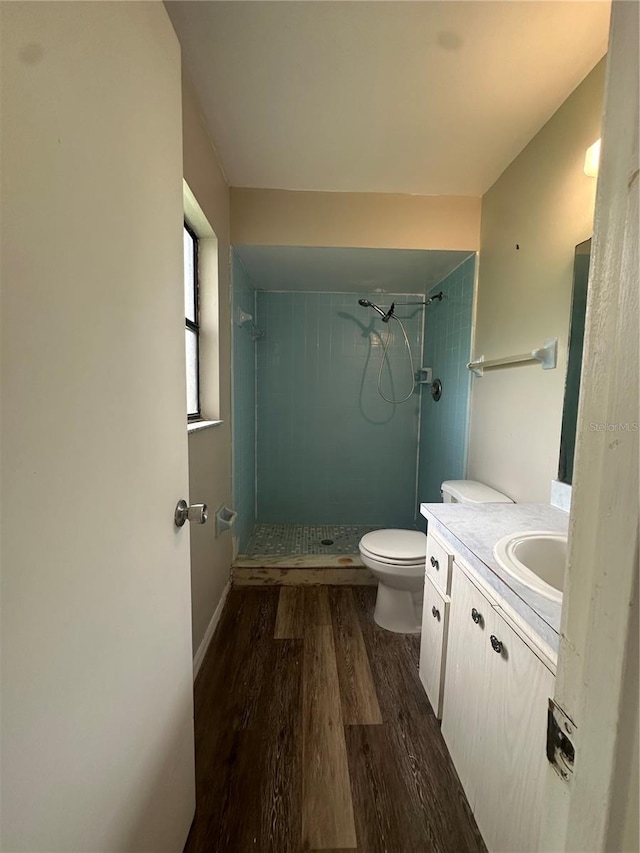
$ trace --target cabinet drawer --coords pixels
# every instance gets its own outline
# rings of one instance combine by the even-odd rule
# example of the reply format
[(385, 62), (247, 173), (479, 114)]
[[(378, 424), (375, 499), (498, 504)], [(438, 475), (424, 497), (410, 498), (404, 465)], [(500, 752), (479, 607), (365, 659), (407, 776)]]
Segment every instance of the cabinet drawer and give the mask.
[(419, 675), (437, 719), (441, 719), (444, 684), (447, 633), (449, 612), (449, 598), (442, 593), (427, 574), (425, 580)]
[(444, 595), (449, 595), (451, 587), (451, 569), (453, 558), (438, 541), (433, 534), (429, 534), (427, 538), (426, 569), (427, 574)]

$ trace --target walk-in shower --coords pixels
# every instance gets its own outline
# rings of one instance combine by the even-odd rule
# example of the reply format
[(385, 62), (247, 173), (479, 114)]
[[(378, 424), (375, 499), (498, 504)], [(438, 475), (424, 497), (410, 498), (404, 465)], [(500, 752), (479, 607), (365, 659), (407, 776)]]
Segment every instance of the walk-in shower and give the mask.
[(404, 325), (400, 319), (395, 313), (396, 306), (414, 306), (427, 307), (435, 301), (441, 301), (444, 293), (441, 291), (426, 300), (398, 302), (393, 301), (387, 311), (364, 297), (358, 300), (359, 306), (372, 308), (381, 316), (382, 322), (389, 324), (390, 319), (394, 319), (399, 323), (403, 336), (409, 359), (411, 388), (407, 395), (400, 399), (395, 400), (388, 397), (383, 393), (381, 385), (384, 367), (387, 360), (389, 347), (393, 339), (392, 331), (390, 325), (388, 328), (380, 363), (377, 379), (377, 389), (380, 396), (387, 402), (395, 405), (405, 403), (413, 396), (416, 385), (416, 376), (411, 348)]
[[(372, 528), (414, 528), (419, 500), (438, 500), (441, 480), (464, 478), (470, 325), (475, 261), (468, 254), (403, 250), (309, 247), (241, 247), (233, 251), (232, 290), (233, 509), (239, 514), (233, 532), (235, 552), (248, 558), (247, 571), (254, 571), (259, 557), (263, 567), (331, 567), (336, 573), (358, 565), (358, 540)], [(447, 389), (436, 405), (429, 393), (417, 394), (412, 373), (427, 364)], [(264, 333), (258, 340), (236, 321), (247, 314)], [(397, 402), (413, 391), (403, 406), (385, 401), (376, 388), (387, 337), (387, 350), (379, 381), (385, 398)]]

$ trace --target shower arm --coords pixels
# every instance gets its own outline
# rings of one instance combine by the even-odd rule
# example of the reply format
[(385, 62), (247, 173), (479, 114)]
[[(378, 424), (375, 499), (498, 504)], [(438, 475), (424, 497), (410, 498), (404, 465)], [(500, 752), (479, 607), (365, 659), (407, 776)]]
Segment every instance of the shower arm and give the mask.
[(443, 292), (441, 291), (425, 301), (412, 301), (396, 303), (394, 300), (386, 311), (366, 298), (362, 298), (358, 300), (359, 306), (372, 308), (377, 313), (381, 316), (383, 322), (388, 324), (391, 319), (398, 319), (394, 313), (396, 305), (403, 306), (417, 306), (426, 307), (436, 300), (441, 301), (443, 298)]
[(425, 301), (418, 301), (400, 302), (394, 303), (398, 306), (409, 306), (413, 305), (426, 307), (430, 305), (433, 301), (442, 301), (444, 295), (442, 291), (439, 292)]

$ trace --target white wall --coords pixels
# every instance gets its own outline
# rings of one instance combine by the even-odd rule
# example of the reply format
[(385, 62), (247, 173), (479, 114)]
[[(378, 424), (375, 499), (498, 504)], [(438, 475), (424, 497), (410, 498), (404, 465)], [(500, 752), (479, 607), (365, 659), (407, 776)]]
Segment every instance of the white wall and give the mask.
[[(232, 558), (232, 538), (229, 530), (216, 539), (214, 517), (215, 510), (223, 504), (232, 505), (231, 468), (231, 391), (230, 270), (229, 241), (229, 192), (187, 75), (183, 68), (183, 114), (182, 118), (184, 178), (216, 235), (218, 242), (219, 416), (222, 421), (220, 425), (189, 435), (189, 476), (190, 502), (208, 504), (210, 514), (209, 523), (191, 528), (192, 629), (194, 656), (198, 649), (229, 577)], [(205, 383), (210, 381), (206, 371), (215, 368), (205, 357), (201, 366)]]
[(482, 378), (473, 378), (468, 476), (490, 485), (519, 502), (549, 502), (550, 482), (557, 476), (570, 312), (574, 247), (592, 234), (596, 181), (583, 174), (585, 151), (600, 136), (604, 75), (604, 59), (586, 78), (483, 197), (476, 328), (474, 354), (488, 359), (529, 351), (542, 345), (545, 338), (558, 337), (559, 357), (556, 370), (544, 371), (536, 364), (487, 371)]
[(4, 851), (154, 851), (182, 851), (195, 805), (188, 527), (178, 531), (172, 521), (175, 504), (188, 487), (185, 395), (182, 272), (182, 156), (179, 46), (162, 3), (11, 3), (0, 3), (2, 76), (2, 538), (2, 792), (1, 846)]

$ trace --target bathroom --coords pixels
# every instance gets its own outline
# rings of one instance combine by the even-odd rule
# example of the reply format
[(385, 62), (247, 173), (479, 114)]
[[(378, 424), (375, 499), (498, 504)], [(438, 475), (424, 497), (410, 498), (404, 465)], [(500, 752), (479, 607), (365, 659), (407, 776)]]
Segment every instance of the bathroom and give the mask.
[[(578, 399), (566, 375), (580, 372), (588, 257), (595, 201), (595, 179), (584, 170), (587, 151), (599, 137), (605, 64), (598, 64), (482, 197), (479, 252), (472, 241), (447, 248), (434, 237), (431, 249), (351, 239), (339, 214), (340, 228), (318, 218), (315, 234), (291, 219), (274, 198), (268, 225), (251, 218), (232, 248), (231, 287), (233, 452), (233, 589), (270, 588), (277, 643), (306, 641), (319, 608), (333, 627), (340, 689), (352, 649), (340, 651), (340, 625), (353, 637), (362, 625), (361, 655), (366, 662), (361, 680), (374, 695), (360, 707), (342, 707), (346, 723), (378, 723), (386, 716), (377, 675), (371, 625), (413, 640), (413, 662), (488, 850), (541, 850), (548, 698), (554, 693), (562, 592), (561, 569), (565, 562), (573, 448)], [(489, 584), (478, 566), (497, 565), (492, 548), (515, 534), (536, 535), (543, 531), (544, 567), (552, 584), (529, 587), (498, 564)], [(320, 786), (343, 828), (324, 832), (302, 824), (309, 846), (376, 846), (357, 811), (373, 791), (354, 791), (355, 828), (336, 800), (345, 796), (338, 785), (332, 795)], [(505, 677), (490, 660), (486, 681), (503, 694), (501, 707), (483, 690), (484, 658), (475, 659), (463, 607), (479, 615), (469, 623), (514, 671)], [(561, 772), (573, 772), (573, 742), (567, 731), (554, 759)], [(475, 524), (496, 530), (489, 548), (462, 523), (473, 511)], [(452, 713), (472, 688), (479, 699), (475, 719)], [(475, 839), (458, 835), (451, 848), (475, 849)], [(478, 752), (476, 741), (489, 743), (491, 755)], [(492, 779), (490, 792), (483, 796), (482, 775)], [(358, 771), (351, 769), (351, 787), (359, 788)], [(504, 756), (501, 737), (511, 744), (511, 757)], [(203, 842), (195, 824), (193, 849)], [(318, 783), (303, 772), (303, 787)], [(527, 723), (508, 725), (512, 713)], [(502, 719), (500, 731), (492, 729), (491, 718)], [(347, 738), (348, 766), (355, 761)], [(550, 217), (562, 192), (562, 208)], [(444, 502), (442, 511), (422, 506)], [(519, 803), (529, 802), (526, 819)]]
[[(557, 574), (550, 587), (527, 587), (527, 577), (510, 575), (492, 552), (498, 543), (521, 548), (512, 535), (545, 535), (532, 545), (546, 550), (547, 568), (564, 562), (572, 477), (560, 460), (570, 452), (562, 420), (577, 416), (577, 400), (564, 404), (571, 334), (576, 345), (580, 316), (571, 316), (581, 302), (574, 274), (580, 250), (593, 234), (596, 180), (584, 171), (587, 151), (600, 138), (605, 64), (602, 60), (579, 83), (482, 195), (480, 210), (469, 199), (456, 199), (455, 227), (444, 213), (416, 227), (416, 209), (395, 208), (391, 224), (374, 198), (343, 205), (340, 196), (239, 189), (232, 196), (238, 224), (231, 235), (232, 508), (238, 514), (230, 532), (233, 544), (232, 584), (212, 648), (252, 635), (252, 653), (241, 651), (224, 665), (201, 667), (202, 694), (237, 684), (231, 665), (242, 671), (260, 692), (259, 667), (268, 672), (268, 694), (281, 697), (275, 709), (267, 698), (256, 698), (256, 714), (277, 737), (287, 765), (297, 768), (290, 783), (302, 787), (302, 801), (288, 793), (268, 841), (260, 828), (259, 816), (240, 826), (209, 805), (205, 819), (195, 820), (188, 850), (202, 849), (226, 825), (241, 850), (252, 834), (284, 850), (291, 842), (283, 827), (292, 826), (304, 849), (428, 849), (428, 837), (450, 851), (552, 849), (542, 835), (545, 789), (561, 794), (549, 776), (552, 759), (547, 753), (548, 702), (554, 696), (561, 616)], [(555, 704), (552, 721), (560, 728), (550, 776), (573, 775), (576, 737), (563, 726), (574, 726)], [(410, 804), (425, 795), (429, 773), (456, 780), (430, 792), (436, 808), (414, 809)], [(262, 809), (275, 802), (277, 782), (265, 770)], [(223, 755), (214, 763), (219, 786), (241, 784), (225, 769)], [(307, 731), (300, 744), (287, 721), (300, 714)], [(254, 755), (269, 766), (274, 742)], [(412, 760), (390, 743), (409, 743)], [(326, 737), (342, 721), (345, 737)], [(443, 818), (450, 829), (446, 838), (435, 827)], [(238, 793), (244, 814), (250, 809), (244, 790)], [(211, 703), (201, 706), (200, 719), (209, 719)], [(473, 529), (492, 530), (488, 544)], [(216, 734), (203, 734), (212, 750)]]
[(308, 852), (638, 851), (638, 489), (637, 404), (638, 4), (626, 2), (256, 2), (31, 3), (0, 2), (3, 118), (2, 327), (2, 851)]
[[(364, 245), (322, 219), (307, 243), (295, 238), (303, 232), (274, 199), (269, 225), (250, 219), (232, 248), (231, 283), (233, 454), (233, 590), (268, 587), (277, 642), (294, 643), (312, 632), (318, 611), (334, 626), (339, 687), (353, 650), (340, 651), (340, 628), (361, 638), (359, 653), (364, 659), (363, 693), (375, 693), (376, 667), (372, 626), (412, 639), (413, 662), (488, 850), (540, 850), (548, 706), (556, 672), (566, 542), (578, 400), (568, 376), (580, 371), (589, 249), (595, 201), (595, 179), (585, 168), (586, 151), (599, 139), (604, 73), (601, 61), (483, 195), (479, 252), (472, 241), (447, 250), (434, 238), (433, 249)], [(527, 586), (527, 577), (510, 575), (499, 561), (488, 585), (482, 566), (496, 563), (492, 548), (504, 539), (502, 561), (513, 533), (543, 537), (544, 567), (551, 585)], [(302, 825), (310, 847), (376, 846), (357, 811), (372, 791), (354, 793), (355, 828), (336, 800), (345, 796), (338, 785), (332, 795), (320, 786), (343, 828), (325, 832)], [(498, 661), (509, 661), (514, 672), (506, 677), (493, 667), (486, 676), (494, 691), (504, 690), (501, 708), (483, 691), (484, 661), (472, 653), (474, 635), (466, 636), (463, 605), (478, 616), (470, 623), (489, 636)], [(355, 709), (343, 706), (343, 714), (352, 724), (378, 724), (385, 714), (381, 692)], [(452, 714), (472, 685), (488, 719), (506, 717), (496, 732), (477, 709), (475, 718)], [(563, 729), (567, 741), (556, 752), (560, 772), (573, 772), (573, 741)], [(473, 524), (497, 530), (489, 547), (463, 524), (473, 511)], [(465, 740), (465, 730), (492, 746), (489, 756)], [(476, 839), (457, 835), (450, 849), (475, 849)], [(527, 721), (525, 741), (508, 721), (512, 713)], [(503, 755), (500, 737), (511, 743), (511, 758)], [(493, 780), (486, 796), (479, 772)], [(203, 842), (196, 823), (192, 849)], [(550, 217), (561, 191), (563, 208)], [(486, 611), (509, 615), (492, 622)], [(393, 637), (375, 641), (393, 649)], [(318, 783), (303, 772), (303, 786)], [(500, 775), (500, 761), (514, 766)], [(361, 785), (352, 769), (351, 787)], [(355, 762), (347, 739), (349, 766)], [(529, 802), (526, 819), (519, 803)]]

